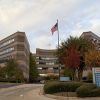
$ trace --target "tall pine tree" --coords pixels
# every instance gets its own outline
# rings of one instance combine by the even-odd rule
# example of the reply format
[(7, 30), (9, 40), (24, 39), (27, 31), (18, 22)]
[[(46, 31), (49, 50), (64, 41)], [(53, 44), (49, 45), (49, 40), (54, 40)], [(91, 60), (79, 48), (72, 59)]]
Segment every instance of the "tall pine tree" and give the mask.
[(35, 82), (36, 82), (39, 75), (38, 74), (38, 70), (36, 64), (35, 59), (32, 55), (32, 53), (30, 53), (30, 58), (29, 71), (29, 82), (32, 82), (30, 83)]

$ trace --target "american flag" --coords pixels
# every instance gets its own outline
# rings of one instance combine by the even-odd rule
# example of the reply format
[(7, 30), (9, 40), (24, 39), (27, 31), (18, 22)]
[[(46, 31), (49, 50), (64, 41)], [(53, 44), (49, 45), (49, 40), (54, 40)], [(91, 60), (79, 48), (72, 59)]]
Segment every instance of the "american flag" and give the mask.
[(58, 31), (58, 23), (57, 23), (51, 28), (52, 36), (54, 32), (57, 31)]

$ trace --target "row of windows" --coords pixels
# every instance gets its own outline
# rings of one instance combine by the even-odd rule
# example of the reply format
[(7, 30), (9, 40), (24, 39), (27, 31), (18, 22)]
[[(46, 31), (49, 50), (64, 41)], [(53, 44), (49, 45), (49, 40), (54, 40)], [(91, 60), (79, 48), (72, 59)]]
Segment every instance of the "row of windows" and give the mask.
[(91, 40), (95, 43), (100, 43), (100, 40), (94, 38)]
[(40, 64), (47, 65), (54, 65), (59, 63), (56, 62), (36, 62), (36, 64)]
[(57, 60), (36, 60), (36, 62), (43, 63), (57, 63), (59, 61)]
[(1, 64), (2, 63), (7, 61), (14, 58), (12, 57), (14, 56), (9, 55), (11, 56), (7, 56), (3, 58), (1, 56), (0, 59)]
[(9, 44), (15, 41), (13, 40), (15, 39), (10, 39), (12, 40), (9, 40), (5, 42), (0, 45), (0, 48)]
[(57, 58), (52, 57), (54, 58), (44, 57), (36, 57), (36, 59), (43, 60), (57, 60)]
[[(48, 70), (46, 69), (51, 70), (59, 70), (59, 68), (57, 67), (49, 67), (51, 68), (46, 67), (42, 68), (44, 67), (38, 67), (39, 70)], [(60, 67), (60, 69), (64, 69), (64, 67)]]
[(45, 74), (54, 73), (59, 73), (59, 71), (57, 70), (39, 70), (40, 75), (41, 74)]
[(8, 53), (14, 50), (14, 47), (10, 47), (12, 48), (9, 48), (1, 52), (0, 51), (0, 55), (2, 55), (6, 53)]

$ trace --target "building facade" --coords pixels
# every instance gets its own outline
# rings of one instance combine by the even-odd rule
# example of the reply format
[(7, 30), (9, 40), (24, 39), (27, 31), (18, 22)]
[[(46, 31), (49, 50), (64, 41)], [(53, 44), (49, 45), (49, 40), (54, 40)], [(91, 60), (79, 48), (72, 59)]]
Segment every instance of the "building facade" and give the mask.
[(92, 42), (95, 46), (97, 50), (100, 50), (100, 37), (93, 33), (94, 32), (89, 31), (87, 32), (83, 32), (81, 36), (80, 37), (87, 39)]
[(19, 69), (20, 67), (23, 72), (24, 78), (28, 79), (29, 77), (29, 59), (30, 49), (29, 44), (27, 38), (25, 34), (25, 32), (17, 32), (5, 38), (0, 41), (0, 65), (1, 67), (5, 66), (5, 64), (9, 59), (13, 59), (17, 61)]
[[(56, 56), (56, 50), (54, 49), (55, 50), (51, 50), (41, 49), (37, 48), (36, 50), (36, 54), (34, 54), (32, 55), (36, 58), (36, 62), (40, 76), (47, 76), (51, 74), (56, 75), (58, 76), (59, 74), (59, 69), (58, 58)], [(63, 69), (63, 66), (60, 65), (60, 73)]]

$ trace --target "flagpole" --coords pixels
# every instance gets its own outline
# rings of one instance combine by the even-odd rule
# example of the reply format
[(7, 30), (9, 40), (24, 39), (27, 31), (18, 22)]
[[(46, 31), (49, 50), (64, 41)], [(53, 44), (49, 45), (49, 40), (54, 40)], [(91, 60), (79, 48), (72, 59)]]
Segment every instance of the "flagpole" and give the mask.
[[(58, 63), (59, 75), (59, 81), (60, 79), (60, 67), (59, 56), (59, 26), (58, 28)], [(57, 20), (57, 25), (58, 23), (58, 18)]]

